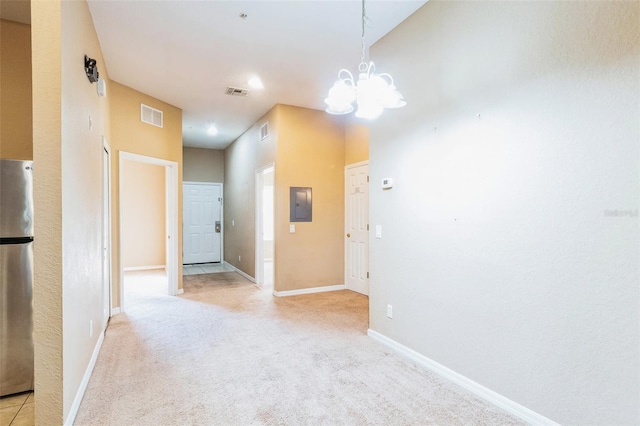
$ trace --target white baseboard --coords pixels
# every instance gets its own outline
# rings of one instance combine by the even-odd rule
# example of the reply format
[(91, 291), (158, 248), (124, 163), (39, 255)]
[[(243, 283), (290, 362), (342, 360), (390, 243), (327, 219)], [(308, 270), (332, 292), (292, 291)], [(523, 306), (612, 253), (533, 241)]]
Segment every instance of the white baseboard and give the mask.
[(339, 285), (325, 286), (318, 287), (308, 288), (296, 290), (282, 291), (273, 291), (273, 295), (277, 297), (284, 297), (291, 296), (308, 294), (334, 291), (345, 290), (346, 286), (343, 284)]
[(254, 283), (256, 283), (255, 278), (252, 277), (234, 266), (225, 261), (224, 260), (224, 264), (229, 267), (232, 268), (238, 273), (250, 281)]
[(162, 270), (166, 270), (166, 265), (155, 265), (151, 266), (145, 266), (127, 267), (123, 268), (123, 272), (138, 271), (153, 270), (157, 270), (161, 269)]
[(182, 288), (180, 289), (178, 289), (176, 294), (179, 295), (184, 293), (184, 289)]
[(117, 315), (121, 313), (121, 311), (120, 307), (116, 307), (111, 309), (111, 316), (113, 316)]
[(368, 329), (367, 335), (390, 348), (396, 352), (416, 362), (423, 367), (445, 378), (511, 414), (533, 425), (540, 425), (559, 426), (559, 424), (503, 396), (464, 376), (397, 342), (373, 330)]
[(74, 422), (84, 395), (97, 360), (97, 358), (104, 340), (104, 332), (101, 332), (94, 348), (93, 354), (85, 371), (85, 373), (79, 386), (75, 397), (66, 419), (64, 422), (64, 426), (71, 426)]

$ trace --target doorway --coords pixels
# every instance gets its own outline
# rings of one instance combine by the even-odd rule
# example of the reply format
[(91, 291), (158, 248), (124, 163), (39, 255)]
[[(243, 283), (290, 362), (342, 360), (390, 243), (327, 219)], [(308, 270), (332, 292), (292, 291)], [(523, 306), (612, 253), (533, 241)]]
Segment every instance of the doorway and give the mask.
[(368, 162), (367, 161), (345, 166), (345, 287), (350, 290), (369, 295), (369, 173)]
[[(124, 175), (125, 162), (129, 161), (134, 163), (161, 166), (164, 170), (164, 186), (159, 190), (164, 192), (164, 232), (160, 231), (163, 235), (161, 247), (164, 249), (167, 286), (165, 291), (170, 295), (176, 295), (178, 291), (178, 273), (179, 269), (178, 258), (178, 166), (176, 162), (120, 151), (119, 156), (119, 256), (120, 287), (119, 291), (120, 301), (120, 311), (125, 312), (125, 276), (123, 255), (124, 251), (124, 232), (123, 222), (125, 202), (123, 187), (126, 183)], [(139, 214), (144, 215), (144, 210)]]
[(274, 220), (275, 202), (274, 195), (275, 175), (273, 163), (263, 168), (256, 171), (256, 243), (256, 283), (259, 287), (267, 289), (273, 289), (274, 285), (275, 269), (275, 243)]
[(223, 260), (222, 256), (223, 250), (223, 213), (222, 209), (223, 195), (223, 185), (219, 183), (183, 182), (183, 265), (214, 263), (219, 263)]

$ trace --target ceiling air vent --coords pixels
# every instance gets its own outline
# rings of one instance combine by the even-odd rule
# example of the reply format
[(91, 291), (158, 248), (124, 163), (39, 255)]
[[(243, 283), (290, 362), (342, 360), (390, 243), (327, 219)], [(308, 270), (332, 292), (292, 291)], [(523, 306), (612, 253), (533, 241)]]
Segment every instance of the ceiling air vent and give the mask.
[(225, 93), (226, 95), (237, 96), (247, 96), (249, 93), (249, 89), (240, 88), (228, 86), (226, 89)]
[(261, 141), (266, 140), (269, 136), (269, 129), (268, 122), (265, 122), (260, 128), (260, 139)]
[(163, 111), (156, 109), (144, 104), (141, 104), (141, 121), (158, 127), (163, 127)]

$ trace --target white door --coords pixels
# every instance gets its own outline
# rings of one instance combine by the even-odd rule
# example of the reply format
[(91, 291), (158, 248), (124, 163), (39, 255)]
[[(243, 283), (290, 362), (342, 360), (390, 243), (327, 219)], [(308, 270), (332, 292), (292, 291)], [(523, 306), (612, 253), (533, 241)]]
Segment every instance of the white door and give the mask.
[(369, 202), (368, 163), (359, 163), (345, 168), (345, 281), (346, 288), (367, 295), (369, 291), (369, 231)]
[(187, 264), (221, 262), (222, 222), (222, 185), (211, 183), (184, 183), (183, 188), (183, 263)]
[(110, 245), (111, 233), (110, 220), (111, 216), (110, 211), (110, 162), (109, 151), (105, 148), (103, 151), (103, 239), (102, 237), (103, 245), (103, 320), (102, 329), (105, 330), (110, 316), (111, 302), (111, 254)]

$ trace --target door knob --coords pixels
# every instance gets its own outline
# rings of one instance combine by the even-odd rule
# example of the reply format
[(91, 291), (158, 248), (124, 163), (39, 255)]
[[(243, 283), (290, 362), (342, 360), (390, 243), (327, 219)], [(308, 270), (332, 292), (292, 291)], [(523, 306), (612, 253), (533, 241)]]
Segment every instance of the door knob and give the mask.
[(350, 237), (350, 233), (347, 233), (346, 237), (347, 236), (349, 239)]

